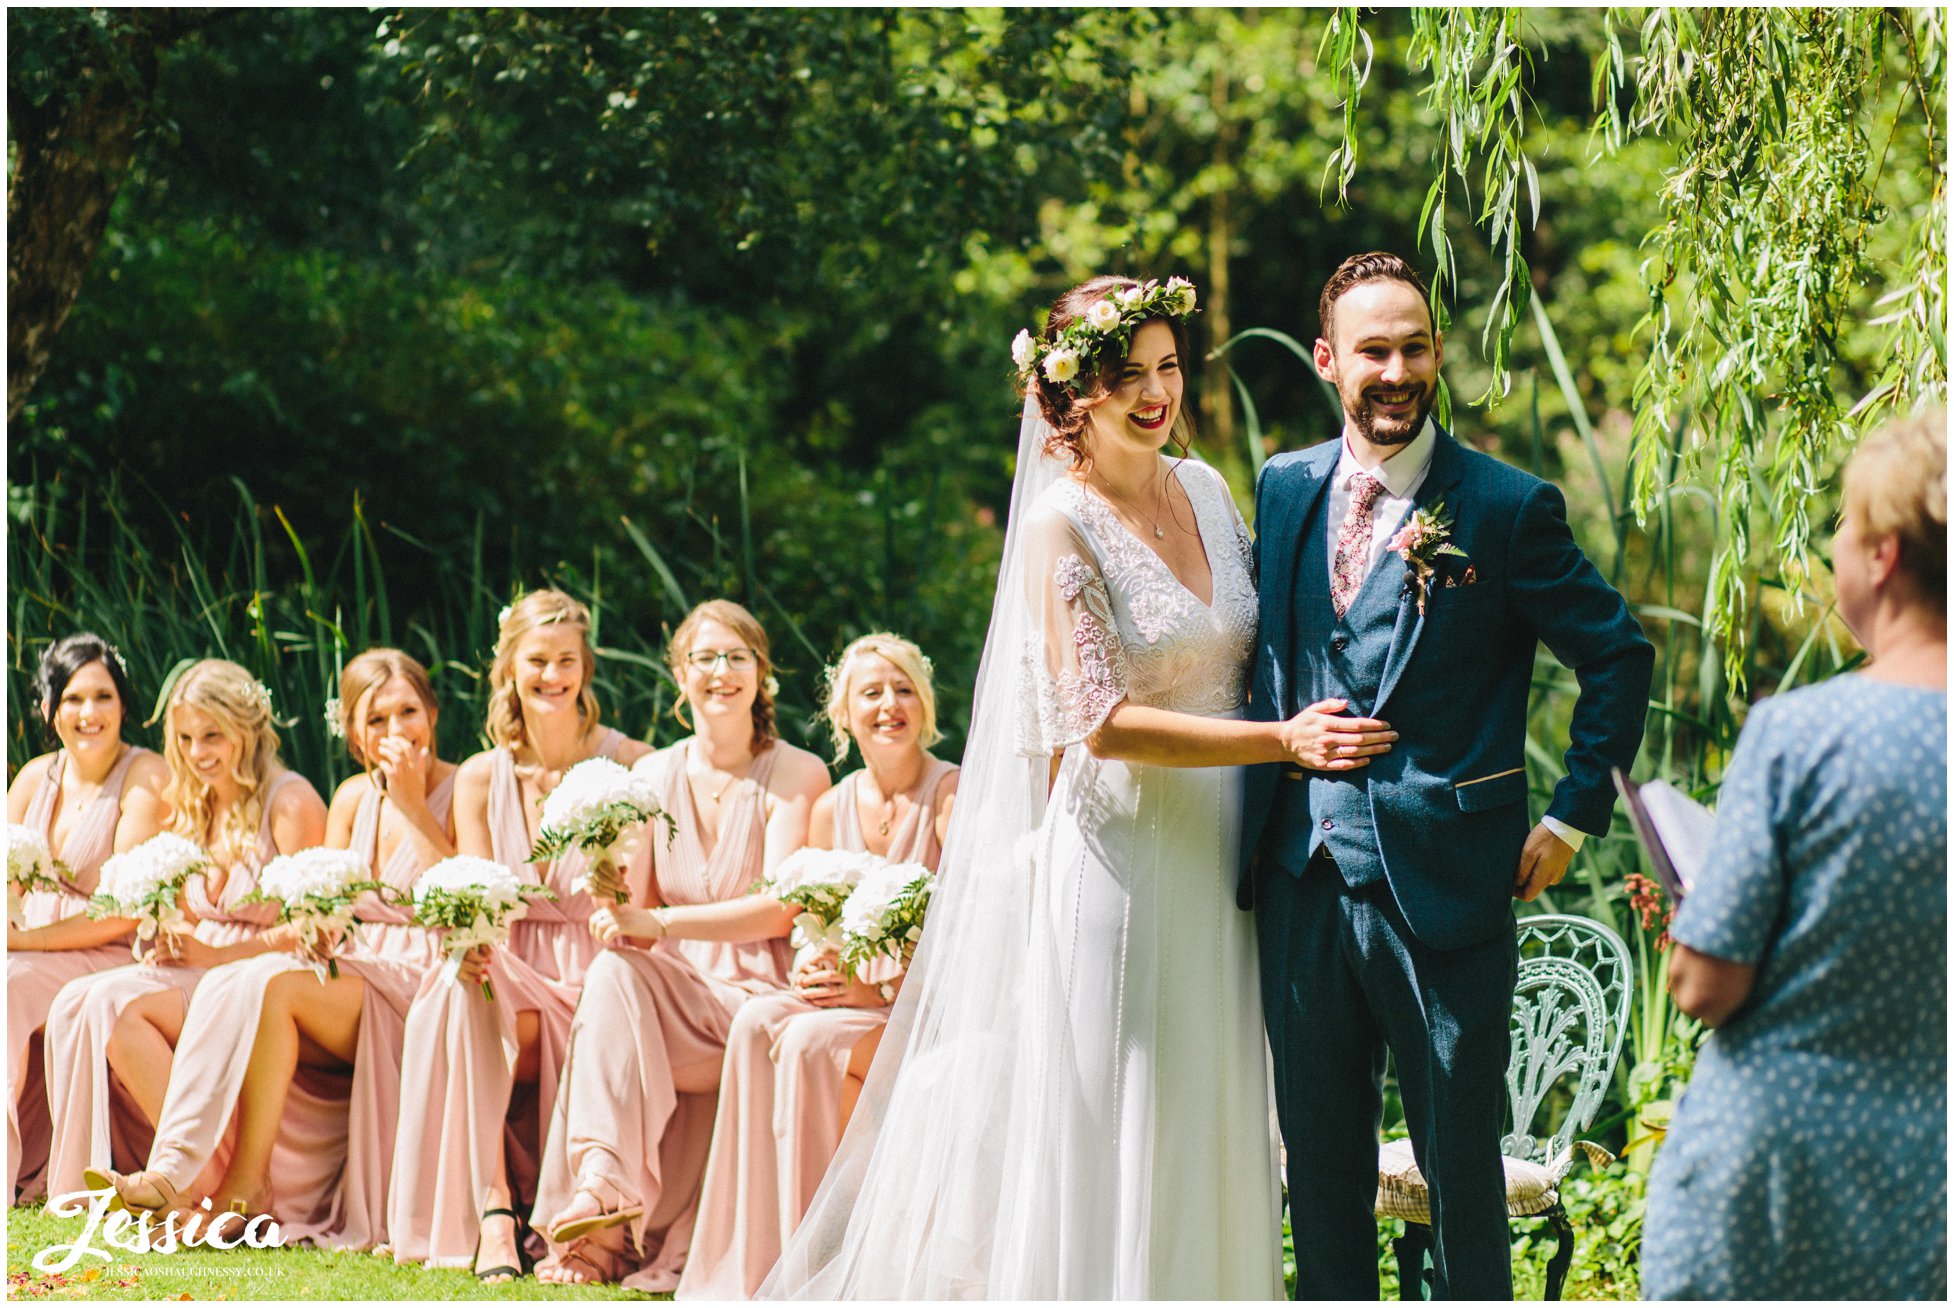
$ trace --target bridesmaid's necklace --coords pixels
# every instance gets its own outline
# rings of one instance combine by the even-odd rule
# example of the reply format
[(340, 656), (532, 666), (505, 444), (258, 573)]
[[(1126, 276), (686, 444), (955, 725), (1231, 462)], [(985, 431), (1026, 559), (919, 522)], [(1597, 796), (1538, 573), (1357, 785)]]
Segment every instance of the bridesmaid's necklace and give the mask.
[[(887, 805), (887, 814), (880, 819), (878, 827), (878, 836), (887, 838), (895, 817), (898, 800), (904, 796), (914, 796), (921, 786), (923, 778), (927, 775), (928, 770), (926, 766), (919, 775), (916, 781), (909, 786), (893, 793), (883, 795), (881, 803)], [(871, 772), (870, 779), (874, 780)]]
[[(706, 789), (713, 804), (717, 804), (725, 793), (750, 773), (757, 756), (751, 756), (737, 771), (721, 771), (702, 759), (698, 759), (702, 788)], [(717, 789), (712, 788), (717, 780)]]

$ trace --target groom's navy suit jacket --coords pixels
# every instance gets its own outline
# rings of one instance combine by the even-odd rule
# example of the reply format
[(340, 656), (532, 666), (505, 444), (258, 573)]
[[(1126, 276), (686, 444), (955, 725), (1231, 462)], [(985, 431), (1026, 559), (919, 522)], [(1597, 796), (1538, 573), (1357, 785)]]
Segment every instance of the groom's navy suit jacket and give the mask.
[(1427, 476), (1413, 499), (1419, 509), (1442, 504), (1453, 520), (1450, 539), (1467, 557), (1441, 557), (1421, 616), (1401, 556), (1385, 552), (1340, 620), (1330, 605), (1328, 499), (1343, 440), (1270, 459), (1257, 482), (1255, 511), (1260, 620), (1249, 716), (1266, 721), (1284, 720), (1317, 700), (1348, 699), (1350, 715), (1382, 718), (1401, 736), (1367, 767), (1284, 780), (1282, 764), (1247, 769), (1238, 902), (1252, 908), (1257, 875), (1299, 875), (1318, 846), (1327, 844), (1345, 880), (1358, 885), (1383, 879), (1416, 937), (1435, 949), (1461, 948), (1511, 930), (1511, 890), (1528, 830), (1525, 730), (1537, 642), (1575, 673), (1580, 686), (1562, 777), (1546, 812), (1576, 830), (1605, 833), (1615, 799), (1609, 769), (1629, 767), (1640, 744), (1653, 664), (1653, 650), (1625, 604), (1574, 544), (1558, 487), (1461, 445), (1440, 428)]

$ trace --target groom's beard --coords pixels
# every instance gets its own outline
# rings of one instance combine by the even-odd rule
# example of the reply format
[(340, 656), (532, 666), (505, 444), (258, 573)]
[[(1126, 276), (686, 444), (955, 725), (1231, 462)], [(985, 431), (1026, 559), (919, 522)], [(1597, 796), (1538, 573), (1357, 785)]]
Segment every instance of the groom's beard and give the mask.
[(1435, 400), (1435, 386), (1425, 385), (1418, 388), (1415, 407), (1408, 419), (1399, 419), (1379, 413), (1366, 392), (1342, 397), (1346, 415), (1359, 432), (1372, 444), (1389, 447), (1409, 444), (1422, 429)]

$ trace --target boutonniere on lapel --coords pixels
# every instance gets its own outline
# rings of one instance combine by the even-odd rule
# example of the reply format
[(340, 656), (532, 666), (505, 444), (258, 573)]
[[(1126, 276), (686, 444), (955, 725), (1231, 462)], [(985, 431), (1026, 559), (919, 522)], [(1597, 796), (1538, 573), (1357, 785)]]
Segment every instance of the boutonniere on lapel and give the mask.
[[(1450, 542), (1453, 520), (1441, 499), (1429, 509), (1416, 509), (1389, 541), (1386, 549), (1400, 555), (1407, 568), (1406, 587), (1416, 598), (1419, 617), (1424, 617), (1432, 582), (1437, 573), (1439, 560), (1447, 555), (1467, 559), (1466, 552)], [(1446, 586), (1477, 583), (1476, 570), (1468, 565), (1461, 578), (1445, 577)]]

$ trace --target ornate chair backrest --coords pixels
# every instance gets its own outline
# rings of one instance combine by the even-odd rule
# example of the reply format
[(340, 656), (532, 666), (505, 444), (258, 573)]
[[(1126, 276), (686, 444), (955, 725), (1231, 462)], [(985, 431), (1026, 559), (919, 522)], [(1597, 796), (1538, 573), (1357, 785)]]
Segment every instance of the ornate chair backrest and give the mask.
[[(1633, 986), (1631, 954), (1620, 936), (1610, 927), (1582, 916), (1544, 914), (1521, 919), (1517, 926), (1520, 956), (1511, 1025), (1512, 1050), (1506, 1075), (1514, 1130), (1500, 1142), (1503, 1154), (1547, 1165), (1567, 1150), (1575, 1134), (1590, 1126), (1613, 1076), (1626, 1033)], [(1572, 1099), (1558, 1126), (1546, 1137), (1533, 1134), (1541, 1107), (1568, 1074), (1575, 1076)]]

